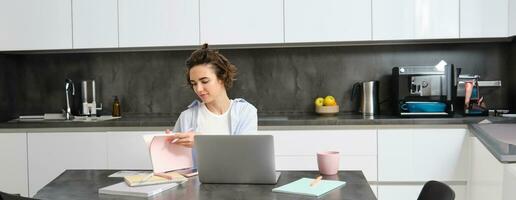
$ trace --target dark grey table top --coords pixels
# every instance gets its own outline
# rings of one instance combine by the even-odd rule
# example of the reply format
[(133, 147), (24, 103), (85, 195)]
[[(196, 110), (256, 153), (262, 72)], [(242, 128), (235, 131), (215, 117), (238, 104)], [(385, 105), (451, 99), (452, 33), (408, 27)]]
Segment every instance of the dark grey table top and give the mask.
[[(351, 200), (376, 200), (375, 196), (363, 174), (361, 171), (340, 171), (338, 175), (330, 176), (324, 176), (323, 179), (341, 180), (346, 182), (345, 186), (331, 191), (320, 198), (292, 194), (274, 193), (271, 191), (273, 188), (281, 186), (304, 177), (316, 177), (319, 173), (315, 171), (282, 171), (279, 181), (276, 185), (256, 185), (234, 184), (201, 184), (197, 177), (192, 177), (185, 183), (179, 186), (163, 192), (151, 199), (252, 199), (268, 199), (287, 200), (294, 199), (298, 200), (307, 199), (328, 199)], [(142, 199), (134, 197), (98, 194), (98, 189), (103, 187), (121, 182), (124, 178), (108, 178), (109, 175), (116, 172), (118, 170), (67, 170), (39, 191), (33, 198), (58, 200), (81, 199)]]

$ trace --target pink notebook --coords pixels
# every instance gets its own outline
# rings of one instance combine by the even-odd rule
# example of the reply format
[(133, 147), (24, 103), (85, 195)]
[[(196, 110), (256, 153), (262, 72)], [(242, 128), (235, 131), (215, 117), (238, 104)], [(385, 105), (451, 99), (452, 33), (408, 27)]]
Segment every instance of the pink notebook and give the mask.
[(181, 169), (189, 168), (193, 167), (192, 152), (191, 148), (184, 147), (176, 144), (170, 143), (170, 136), (164, 135), (155, 135), (150, 143), (149, 148), (153, 169), (153, 173), (161, 173)]

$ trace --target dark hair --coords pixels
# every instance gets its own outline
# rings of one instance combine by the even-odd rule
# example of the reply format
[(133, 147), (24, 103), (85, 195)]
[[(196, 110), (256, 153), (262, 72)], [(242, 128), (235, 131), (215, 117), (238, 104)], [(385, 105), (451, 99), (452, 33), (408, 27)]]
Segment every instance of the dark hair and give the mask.
[(221, 54), (216, 50), (208, 49), (208, 44), (203, 44), (201, 49), (194, 51), (186, 61), (186, 68), (187, 66), (186, 74), (187, 84), (191, 86), (189, 73), (191, 69), (195, 66), (205, 64), (211, 64), (214, 71), (218, 79), (222, 80), (226, 89), (231, 88), (236, 76), (237, 70), (236, 66), (230, 63), (228, 59)]

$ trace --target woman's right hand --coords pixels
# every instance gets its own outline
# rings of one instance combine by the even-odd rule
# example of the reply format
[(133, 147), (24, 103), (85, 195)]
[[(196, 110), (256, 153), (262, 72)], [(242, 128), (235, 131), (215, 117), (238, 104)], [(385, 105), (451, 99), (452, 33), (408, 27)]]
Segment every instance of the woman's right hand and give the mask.
[(166, 129), (165, 133), (167, 134), (171, 134), (171, 138), (170, 139), (171, 143), (172, 143), (187, 147), (192, 148), (194, 144), (194, 137), (195, 133), (191, 131), (187, 132), (180, 133), (180, 132), (173, 134), (172, 133), (169, 129)]

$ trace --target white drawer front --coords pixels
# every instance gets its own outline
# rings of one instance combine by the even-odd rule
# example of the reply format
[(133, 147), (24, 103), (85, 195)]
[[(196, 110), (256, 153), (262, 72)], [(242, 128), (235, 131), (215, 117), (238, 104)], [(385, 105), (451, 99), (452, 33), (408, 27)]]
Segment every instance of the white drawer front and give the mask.
[[(377, 181), (377, 172), (376, 168), (377, 164), (377, 160), (376, 156), (349, 156), (345, 155), (340, 157), (339, 168), (341, 170), (362, 170), (365, 176), (368, 181)], [(276, 155), (276, 170), (293, 170), (297, 171), (310, 170), (318, 170), (317, 161), (316, 156), (282, 156)]]
[(467, 172), (468, 154), (467, 131), (464, 129), (380, 129), (378, 132), (378, 169), (379, 181), (423, 181), (432, 180), (463, 181), (467, 179)]
[(107, 162), (106, 137), (104, 132), (83, 132), (79, 133), (69, 132), (61, 132), (59, 133), (28, 133), (28, 158), (29, 188), (29, 195), (32, 196), (39, 190), (67, 169), (107, 169)]
[(324, 151), (339, 151), (341, 155), (376, 155), (377, 153), (376, 130), (321, 130), (319, 131), (265, 131), (260, 134), (270, 134), (274, 136), (275, 148), (275, 155), (316, 155), (317, 152)]
[[(378, 185), (378, 200), (415, 200), (417, 199), (422, 188), (423, 184), (418, 185)], [(466, 185), (449, 185), (455, 193), (455, 200), (466, 200)]]
[(108, 164), (109, 169), (144, 169), (148, 170), (152, 169), (152, 165), (149, 152), (149, 149), (145, 143), (142, 135), (151, 134), (159, 134), (164, 132), (162, 131), (145, 131), (141, 132), (107, 132), (108, 148), (107, 150)]

